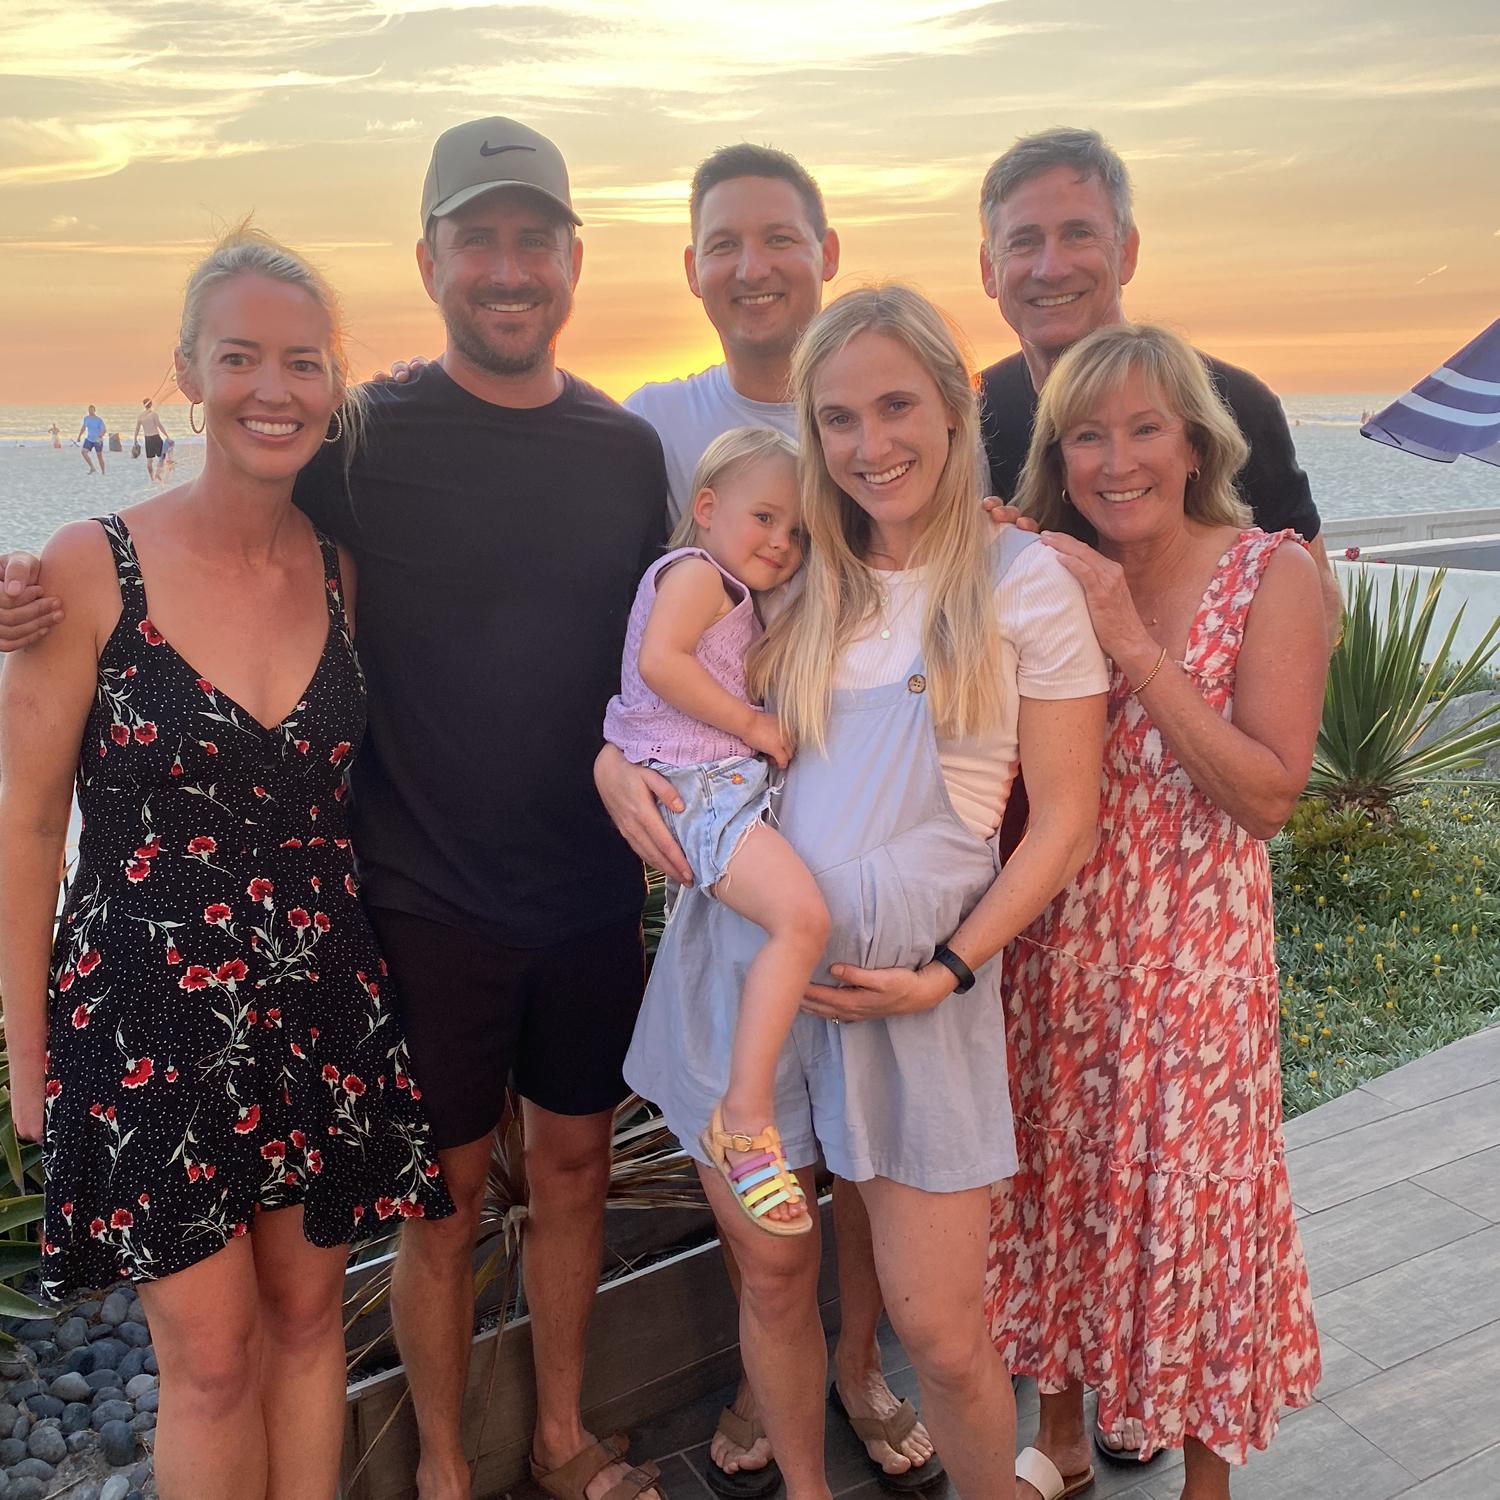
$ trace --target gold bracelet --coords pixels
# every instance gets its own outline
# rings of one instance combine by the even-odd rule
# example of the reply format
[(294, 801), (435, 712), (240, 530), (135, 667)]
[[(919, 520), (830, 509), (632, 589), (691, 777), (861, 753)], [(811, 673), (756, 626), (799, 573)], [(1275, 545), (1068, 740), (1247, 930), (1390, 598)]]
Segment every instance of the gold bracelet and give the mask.
[(1167, 659), (1167, 648), (1163, 646), (1159, 657), (1153, 667), (1140, 684), (1130, 690), (1137, 696), (1149, 685), (1161, 669)]

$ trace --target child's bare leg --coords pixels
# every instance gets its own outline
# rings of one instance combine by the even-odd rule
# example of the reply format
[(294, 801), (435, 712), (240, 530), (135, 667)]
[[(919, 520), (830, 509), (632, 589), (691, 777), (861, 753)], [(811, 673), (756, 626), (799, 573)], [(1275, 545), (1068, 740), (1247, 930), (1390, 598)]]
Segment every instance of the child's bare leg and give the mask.
[[(725, 905), (762, 928), (768, 937), (747, 970), (736, 1027), (729, 1084), (723, 1100), (723, 1119), (726, 1130), (754, 1135), (773, 1122), (773, 1082), (777, 1059), (827, 941), (829, 922), (827, 910), (813, 877), (782, 835), (765, 824), (752, 830), (733, 855), (726, 875), (713, 887), (713, 894)], [(787, 1222), (807, 1212), (801, 1204), (784, 1203), (770, 1210), (766, 1217)], [(737, 1164), (748, 1154), (729, 1152), (730, 1161)]]

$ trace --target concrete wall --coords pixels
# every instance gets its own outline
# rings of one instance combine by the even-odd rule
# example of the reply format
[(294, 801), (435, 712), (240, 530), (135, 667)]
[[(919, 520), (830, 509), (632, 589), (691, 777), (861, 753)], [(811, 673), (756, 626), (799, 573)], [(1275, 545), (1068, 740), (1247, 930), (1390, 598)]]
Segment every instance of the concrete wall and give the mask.
[(1330, 555), (1337, 555), (1348, 545), (1356, 545), (1362, 548), (1439, 539), (1500, 534), (1500, 507), (1477, 508), (1326, 519), (1321, 532)]
[[(1472, 651), (1500, 614), (1500, 571), (1488, 572), (1466, 569), (1448, 568), (1429, 640), (1434, 647), (1441, 641), (1461, 606), (1464, 613), (1449, 657), (1461, 660)], [(1363, 570), (1372, 572), (1382, 597), (1389, 583), (1385, 581), (1392, 574), (1399, 575), (1404, 584), (1414, 573), (1425, 582), (1437, 569), (1431, 566), (1396, 566), (1362, 558), (1356, 562), (1345, 562), (1335, 553), (1335, 570), (1342, 584)], [(1500, 537), (1494, 541), (1500, 547)]]

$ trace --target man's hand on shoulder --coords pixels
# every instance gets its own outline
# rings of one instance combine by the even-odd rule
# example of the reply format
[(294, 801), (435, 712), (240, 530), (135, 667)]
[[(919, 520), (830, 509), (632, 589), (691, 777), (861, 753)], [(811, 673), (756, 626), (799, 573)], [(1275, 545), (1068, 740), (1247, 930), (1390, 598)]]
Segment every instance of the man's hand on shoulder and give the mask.
[(0, 653), (22, 649), (40, 639), (63, 618), (62, 600), (46, 595), (39, 585), (41, 563), (38, 557), (22, 551), (0, 554), (0, 569), (3, 573), (3, 581), (0, 585)]
[(416, 381), (430, 362), (425, 356), (414, 356), (410, 361), (395, 360), (390, 371), (380, 370), (373, 373), (368, 377), (367, 383), (377, 385), (392, 384), (403, 385)]
[(983, 498), (982, 505), (989, 518), (996, 533), (1007, 525), (1015, 525), (1021, 530), (1035, 533), (1039, 531), (1039, 526), (1034, 518), (1023, 513), (1000, 498), (994, 495)]

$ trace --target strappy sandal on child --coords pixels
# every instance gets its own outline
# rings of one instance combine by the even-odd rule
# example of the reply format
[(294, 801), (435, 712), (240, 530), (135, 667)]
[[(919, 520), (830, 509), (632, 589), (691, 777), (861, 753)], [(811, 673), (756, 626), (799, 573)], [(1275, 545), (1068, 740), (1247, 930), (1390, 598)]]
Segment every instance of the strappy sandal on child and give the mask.
[[(543, 1470), (533, 1456), (530, 1460), (531, 1476), (536, 1484), (554, 1500), (587, 1500), (586, 1487), (600, 1472), (624, 1458), (628, 1449), (628, 1440), (624, 1433), (617, 1433), (585, 1447), (556, 1469)], [(659, 1468), (653, 1461), (630, 1468), (599, 1500), (634, 1500), (644, 1492), (655, 1489), (662, 1500), (668, 1499), (659, 1482)]]
[[(903, 1399), (896, 1412), (885, 1418), (852, 1416), (848, 1411), (835, 1383), (829, 1390), (828, 1403), (845, 1421), (862, 1444), (881, 1441), (899, 1453), (902, 1444), (918, 1423), (918, 1413), (910, 1401)], [(885, 1489), (900, 1494), (910, 1494), (929, 1488), (945, 1478), (945, 1467), (936, 1452), (931, 1453), (925, 1462), (898, 1473), (889, 1472), (869, 1453), (866, 1445), (864, 1455), (877, 1482)]]
[(1021, 1451), (1016, 1460), (1016, 1478), (1032, 1485), (1044, 1500), (1068, 1500), (1092, 1486), (1095, 1480), (1095, 1472), (1091, 1466), (1082, 1472), (1071, 1476), (1063, 1476), (1052, 1459), (1040, 1450), (1029, 1446)]
[[(704, 1455), (703, 1478), (709, 1488), (727, 1500), (764, 1500), (782, 1485), (781, 1471), (773, 1456), (763, 1467), (742, 1469), (730, 1472), (720, 1467), (710, 1455)], [(721, 1411), (716, 1430), (745, 1453), (766, 1435), (758, 1417), (744, 1418), (728, 1406)]]
[[(744, 1213), (760, 1229), (778, 1236), (804, 1235), (812, 1230), (812, 1221), (801, 1186), (787, 1164), (776, 1127), (770, 1124), (755, 1136), (723, 1129), (722, 1106), (717, 1106), (699, 1140)], [(784, 1221), (767, 1218), (771, 1210), (785, 1202), (802, 1206), (800, 1218)], [(728, 1161), (727, 1151), (756, 1153), (736, 1167)]]

